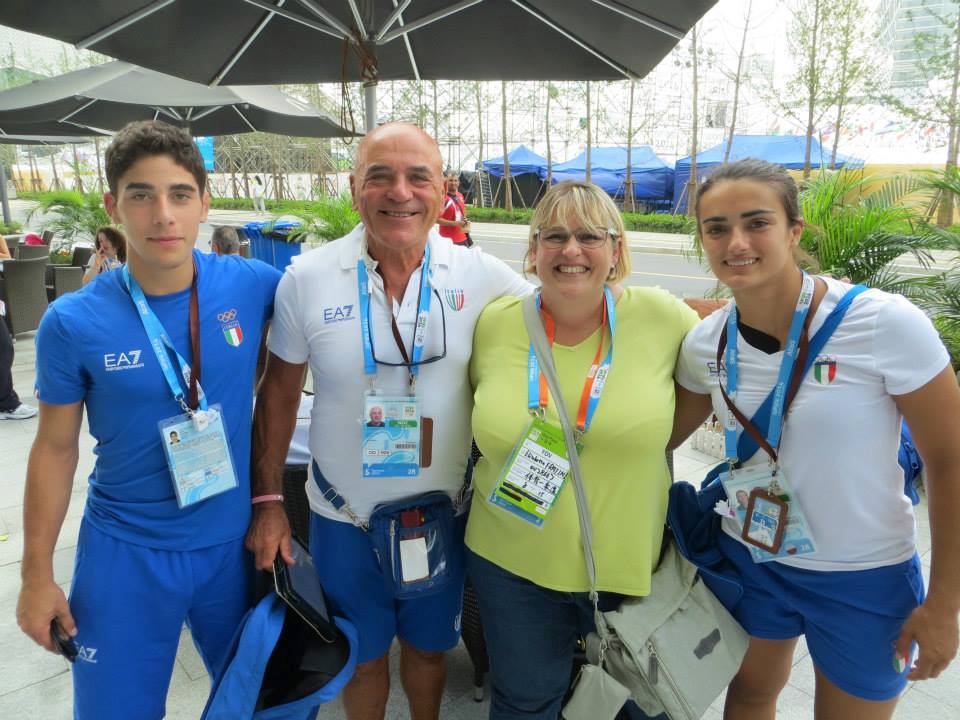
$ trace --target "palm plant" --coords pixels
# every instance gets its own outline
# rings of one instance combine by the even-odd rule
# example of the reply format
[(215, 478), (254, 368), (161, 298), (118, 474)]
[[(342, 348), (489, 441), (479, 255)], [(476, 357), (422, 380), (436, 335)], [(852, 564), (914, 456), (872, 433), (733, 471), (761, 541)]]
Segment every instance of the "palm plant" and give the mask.
[(316, 202), (307, 204), (302, 210), (292, 214), (300, 221), (300, 226), (288, 235), (289, 242), (307, 242), (316, 245), (347, 235), (360, 221), (360, 217), (353, 206), (352, 196), (348, 193), (343, 193), (338, 196), (327, 196)]
[(92, 194), (86, 195), (72, 191), (56, 192), (41, 200), (28, 214), (27, 220), (29, 224), (36, 213), (42, 213), (42, 229), (55, 232), (55, 245), (69, 247), (78, 239), (94, 240), (98, 227), (111, 224), (111, 219), (102, 205), (100, 197)]
[(867, 195), (866, 189), (880, 180), (856, 171), (842, 170), (837, 172), (822, 172), (805, 184), (800, 195), (803, 216), (807, 224), (800, 241), (801, 248), (814, 257), (823, 272), (888, 291), (912, 295), (914, 281), (900, 276), (893, 267), (893, 263), (904, 254), (912, 255), (922, 267), (928, 267), (933, 261), (930, 249), (941, 246), (941, 240), (919, 220), (914, 209), (904, 202), (906, 197), (922, 189), (921, 179), (915, 176), (899, 176), (888, 179), (877, 189)]

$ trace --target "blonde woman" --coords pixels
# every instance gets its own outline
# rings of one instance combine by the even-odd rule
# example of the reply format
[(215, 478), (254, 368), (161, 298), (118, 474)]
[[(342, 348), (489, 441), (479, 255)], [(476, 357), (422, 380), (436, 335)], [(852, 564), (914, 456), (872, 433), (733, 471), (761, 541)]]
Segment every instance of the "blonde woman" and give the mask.
[(665, 454), (674, 414), (674, 369), (682, 338), (698, 319), (695, 313), (663, 290), (619, 285), (630, 273), (630, 259), (621, 216), (608, 196), (594, 184), (566, 181), (553, 187), (540, 203), (531, 222), (527, 269), (540, 279), (539, 303), (564, 397), (552, 398), (536, 377), (527, 382), (531, 349), (518, 298), (505, 297), (491, 303), (481, 315), (475, 335), (470, 377), (475, 391), (474, 436), (483, 455), (474, 474), (475, 488), (466, 536), (469, 569), (478, 597), (491, 663), (492, 693), (491, 718), (556, 718), (569, 683), (576, 635), (592, 630), (592, 611), (572, 480), (558, 477), (555, 487), (541, 487), (532, 513), (529, 496), (537, 490), (508, 480), (506, 469), (517, 466), (515, 449), (541, 433), (548, 434), (560, 427), (555, 404), (563, 401), (570, 419), (576, 418), (583, 447), (580, 457), (593, 526), (593, 544), (602, 609), (624, 597), (649, 594), (652, 573), (659, 556), (670, 480)]

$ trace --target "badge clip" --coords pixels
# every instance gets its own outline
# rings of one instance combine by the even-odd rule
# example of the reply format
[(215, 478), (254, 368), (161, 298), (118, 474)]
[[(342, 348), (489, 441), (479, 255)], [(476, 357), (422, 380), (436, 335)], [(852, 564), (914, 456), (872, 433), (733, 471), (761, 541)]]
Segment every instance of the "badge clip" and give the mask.
[(193, 412), (191, 419), (193, 423), (194, 427), (197, 432), (202, 432), (206, 430), (210, 422), (210, 417), (208, 412), (200, 410)]

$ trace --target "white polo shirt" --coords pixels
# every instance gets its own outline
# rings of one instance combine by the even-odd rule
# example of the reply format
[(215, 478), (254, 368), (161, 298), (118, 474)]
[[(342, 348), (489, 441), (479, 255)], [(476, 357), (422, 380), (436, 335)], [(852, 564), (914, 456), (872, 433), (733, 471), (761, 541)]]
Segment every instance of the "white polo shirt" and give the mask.
[[(802, 557), (777, 560), (785, 564), (813, 570), (859, 570), (895, 564), (909, 559), (916, 550), (913, 506), (904, 493), (904, 477), (897, 460), (901, 415), (892, 396), (910, 393), (927, 384), (949, 364), (949, 356), (927, 316), (903, 297), (872, 289), (857, 297), (805, 376), (785, 420), (779, 456), (781, 465), (809, 522), (818, 551)], [(715, 312), (686, 334), (676, 371), (676, 381), (691, 392), (711, 395), (714, 412), (722, 418), (726, 407), (719, 390), (720, 377), (726, 384), (726, 371), (715, 364), (718, 342), (730, 306)], [(736, 406), (751, 418), (775, 384), (783, 353), (767, 354), (746, 342), (738, 332), (740, 375)], [(850, 286), (832, 278), (824, 278), (828, 287), (808, 330), (812, 338)], [(722, 529), (739, 540), (738, 527), (726, 517)], [(767, 454), (761, 449), (745, 465), (767, 463)]]
[[(278, 287), (268, 342), (270, 351), (288, 363), (310, 362), (315, 394), (311, 415), (309, 448), (325, 477), (361, 518), (367, 518), (377, 504), (441, 489), (454, 497), (461, 487), (471, 447), (470, 419), (473, 401), (468, 374), (475, 324), (486, 303), (503, 295), (527, 295), (533, 287), (500, 260), (475, 248), (459, 248), (432, 228), (429, 235), (432, 301), (423, 357), (427, 359), (442, 354), (446, 327), (446, 358), (420, 367), (417, 388), (423, 416), (434, 420), (432, 462), (417, 478), (364, 478), (360, 470), (364, 399), (370, 379), (365, 375), (359, 309), (357, 262), (364, 255), (370, 280), (371, 326), (376, 357), (387, 362), (403, 362), (391, 330), (391, 313), (409, 350), (415, 325), (421, 273), (419, 268), (411, 275), (402, 302), (387, 303), (382, 277), (375, 271), (376, 262), (367, 256), (363, 225), (358, 225), (349, 235), (293, 259)], [(408, 393), (408, 369), (378, 365), (377, 388), (389, 396)], [(312, 510), (327, 518), (347, 520), (322, 498), (310, 471), (307, 492)]]

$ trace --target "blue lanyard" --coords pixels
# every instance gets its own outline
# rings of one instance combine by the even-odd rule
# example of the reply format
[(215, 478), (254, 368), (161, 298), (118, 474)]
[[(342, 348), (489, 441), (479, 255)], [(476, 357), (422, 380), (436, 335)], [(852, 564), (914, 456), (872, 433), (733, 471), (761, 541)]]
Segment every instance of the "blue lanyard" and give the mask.
[[(185, 403), (180, 377), (186, 378), (188, 372), (192, 372), (189, 365), (175, 348), (163, 326), (150, 307), (140, 286), (130, 272), (128, 266), (124, 265), (122, 269), (124, 283), (133, 301), (141, 321), (168, 385), (175, 399), (187, 414), (192, 415), (194, 411)], [(206, 411), (208, 406), (206, 399), (198, 383), (198, 400), (200, 409)], [(170, 357), (171, 350), (176, 358), (181, 372), (178, 377)]]
[[(429, 270), (430, 248), (429, 243), (425, 246), (421, 272), (418, 309), (414, 335), (414, 340), (409, 369), (411, 387), (415, 386), (415, 382), (419, 371), (419, 364), (423, 355), (431, 303), (431, 293), (429, 287)], [(365, 374), (374, 377), (377, 373), (377, 365), (373, 351), (373, 340), (370, 310), (370, 299), (369, 276), (363, 258), (360, 258), (357, 265), (359, 300), (361, 321), (360, 325), (363, 345)]]
[[(783, 424), (783, 410), (788, 386), (797, 357), (802, 329), (813, 298), (814, 290), (814, 280), (804, 271), (802, 285), (790, 328), (773, 395), (766, 439), (773, 448), (778, 448)], [(732, 402), (736, 403), (736, 395), (738, 387), (738, 357), (737, 342), (738, 338), (737, 321), (738, 313), (734, 301), (731, 301), (727, 321), (727, 344), (725, 358), (727, 381), (726, 391)], [(731, 409), (726, 407), (725, 424), (725, 450), (728, 461), (732, 463), (737, 462), (737, 421)]]
[[(607, 379), (612, 361), (615, 330), (615, 305), (612, 291), (605, 285), (604, 294), (606, 320), (610, 330), (611, 342), (607, 354), (599, 365), (595, 359), (586, 378), (577, 417), (577, 431), (581, 436), (588, 430), (597, 409), (604, 386)], [(534, 348), (531, 342), (528, 353), (528, 408), (532, 413), (542, 416), (548, 400), (548, 389), (541, 372)], [(547, 324), (547, 337), (552, 347), (554, 337), (553, 322), (551, 318)], [(538, 291), (536, 298), (537, 310), (541, 311), (541, 297)], [(601, 348), (603, 341), (602, 326), (601, 328)]]

